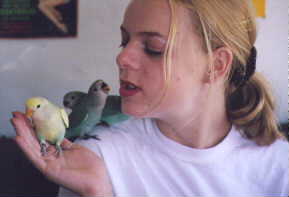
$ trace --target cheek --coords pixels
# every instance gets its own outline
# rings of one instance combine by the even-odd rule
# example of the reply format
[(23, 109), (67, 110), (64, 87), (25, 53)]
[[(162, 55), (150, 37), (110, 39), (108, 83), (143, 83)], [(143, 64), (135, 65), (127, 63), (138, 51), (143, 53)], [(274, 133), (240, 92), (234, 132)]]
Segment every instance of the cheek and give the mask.
[(164, 84), (163, 73), (160, 63), (153, 63), (148, 61), (148, 62), (141, 67), (143, 68), (136, 73), (138, 79), (138, 83), (142, 86), (142, 91), (138, 94), (134, 96), (125, 98), (123, 98), (122, 103), (122, 111), (127, 114), (138, 117), (145, 117), (147, 112), (151, 111), (154, 105), (158, 102), (162, 95), (162, 92), (164, 88)]
[(202, 94), (202, 84), (192, 73), (188, 74), (189, 73), (182, 75), (178, 75), (173, 78), (169, 86), (168, 92), (166, 97), (163, 103), (163, 107), (166, 108), (171, 108), (175, 110), (183, 108), (183, 107), (188, 108), (191, 106), (196, 105), (201, 102), (202, 99), (200, 97)]
[(158, 92), (160, 92), (164, 87), (164, 80), (163, 71), (162, 71), (158, 69), (145, 69), (144, 73), (143, 71), (142, 82), (143, 86), (145, 91), (145, 93), (150, 95), (153, 94), (156, 96), (155, 94)]
[(148, 60), (145, 62), (144, 63), (142, 70), (139, 72), (140, 76), (139, 75), (140, 83), (142, 84), (144, 91), (145, 96), (147, 96), (151, 97), (152, 95), (156, 98), (157, 96), (161, 91), (164, 87), (164, 71), (162, 67), (162, 59), (157, 59), (153, 60)]

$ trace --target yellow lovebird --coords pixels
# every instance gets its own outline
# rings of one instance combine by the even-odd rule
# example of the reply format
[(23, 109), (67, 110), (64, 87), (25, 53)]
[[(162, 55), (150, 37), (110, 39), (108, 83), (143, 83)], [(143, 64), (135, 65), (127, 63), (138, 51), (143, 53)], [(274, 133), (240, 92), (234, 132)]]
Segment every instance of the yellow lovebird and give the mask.
[(26, 116), (32, 119), (32, 122), (35, 128), (37, 138), (38, 138), (41, 147), (41, 151), (42, 155), (46, 155), (48, 146), (47, 143), (48, 142), (56, 147), (56, 153), (60, 154), (62, 152), (61, 145), (65, 135), (66, 129), (69, 125), (68, 115), (64, 109), (57, 106), (50, 102), (46, 98), (40, 97), (34, 97), (26, 100)]

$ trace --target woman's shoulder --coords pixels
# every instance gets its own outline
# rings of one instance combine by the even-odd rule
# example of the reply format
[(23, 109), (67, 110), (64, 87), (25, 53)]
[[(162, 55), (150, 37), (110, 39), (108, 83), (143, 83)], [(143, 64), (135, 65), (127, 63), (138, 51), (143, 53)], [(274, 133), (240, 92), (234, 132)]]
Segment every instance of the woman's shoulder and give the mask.
[(287, 140), (283, 139), (279, 139), (275, 140), (272, 144), (268, 145), (259, 145), (257, 144), (253, 141), (242, 137), (242, 142), (238, 148), (237, 147), (237, 152), (240, 152), (237, 155), (241, 156), (241, 158), (245, 158), (252, 163), (258, 164), (258, 163), (263, 165), (261, 166), (267, 166), (268, 168), (272, 168), (272, 166), (276, 167), (280, 169), (288, 170), (289, 160), (289, 144)]
[[(265, 146), (260, 146), (260, 152), (263, 156), (264, 157), (268, 159), (272, 159), (276, 161), (283, 161), (287, 163), (288, 164), (289, 156), (289, 142), (284, 139), (276, 139), (272, 144)], [(288, 166), (288, 165), (286, 165), (286, 169)]]
[(284, 168), (288, 169), (289, 161), (289, 142), (284, 139), (277, 139), (277, 140), (267, 147), (266, 148), (267, 150), (265, 156), (267, 156), (269, 161), (270, 158), (280, 162), (280, 163), (278, 164)]
[[(255, 169), (259, 171), (258, 176), (263, 182), (268, 187), (272, 187), (273, 184), (275, 188), (280, 187), (279, 191), (282, 191), (288, 195), (288, 177), (289, 167), (288, 169), (289, 163), (289, 146), (288, 141), (282, 139), (278, 139), (270, 145), (266, 146), (262, 146), (261, 145), (260, 150), (258, 155), (256, 155), (255, 162)], [(250, 156), (248, 153), (248, 157)]]
[[(271, 145), (269, 145), (268, 149), (272, 151), (276, 152), (276, 151), (282, 154), (284, 153), (288, 153), (289, 152), (289, 144), (287, 140), (283, 139), (279, 139), (275, 140)], [(288, 154), (287, 155), (289, 156)]]
[(284, 139), (279, 139), (275, 140), (272, 144), (268, 145), (258, 145), (252, 140), (246, 138), (239, 134), (238, 140), (239, 144), (235, 148), (231, 155), (232, 155), (231, 159), (235, 158), (236, 165), (240, 166), (237, 169), (238, 171), (246, 174), (247, 172), (252, 179), (256, 179), (256, 182), (264, 185), (264, 188), (270, 189), (274, 184), (276, 188), (278, 187), (282, 188), (282, 191), (287, 188), (288, 181), (289, 161), (289, 143)]

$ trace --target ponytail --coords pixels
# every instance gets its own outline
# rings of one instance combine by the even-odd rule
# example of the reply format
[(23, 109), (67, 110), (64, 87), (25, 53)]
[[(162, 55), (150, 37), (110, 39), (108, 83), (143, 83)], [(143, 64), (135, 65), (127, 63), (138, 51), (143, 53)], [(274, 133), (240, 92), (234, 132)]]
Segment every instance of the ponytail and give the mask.
[(275, 106), (274, 100), (267, 81), (259, 73), (255, 73), (244, 85), (236, 89), (230, 85), (226, 92), (227, 115), (230, 122), (243, 131), (244, 136), (249, 139), (254, 140), (257, 144), (262, 145), (269, 145), (279, 138), (283, 138), (284, 137), (278, 128), (278, 124), (277, 119), (274, 112)]
[[(227, 117), (232, 124), (239, 128), (243, 135), (249, 139), (253, 140), (260, 145), (269, 145), (279, 138), (284, 138), (278, 128), (278, 123), (274, 112), (275, 106), (272, 94), (267, 82), (260, 74), (255, 72), (257, 50), (254, 47), (257, 35), (255, 19), (255, 10), (251, 1), (244, 1), (236, 0), (232, 1), (224, 0), (174, 0), (174, 2), (182, 3), (185, 7), (193, 13), (193, 19), (197, 32), (202, 38), (205, 48), (209, 53), (218, 47), (225, 46), (231, 50), (234, 56), (233, 62), (225, 86), (226, 90), (225, 93)], [(194, 19), (197, 15), (197, 20)]]

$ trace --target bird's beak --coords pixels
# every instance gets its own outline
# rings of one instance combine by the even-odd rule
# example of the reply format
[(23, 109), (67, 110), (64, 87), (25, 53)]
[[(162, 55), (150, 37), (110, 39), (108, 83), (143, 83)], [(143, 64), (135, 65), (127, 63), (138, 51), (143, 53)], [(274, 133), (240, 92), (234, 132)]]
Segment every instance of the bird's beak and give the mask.
[(25, 115), (29, 118), (31, 118), (34, 112), (34, 110), (30, 109), (26, 109), (26, 111)]
[(110, 92), (111, 88), (106, 84), (104, 84), (102, 88), (103, 91), (108, 94)]

